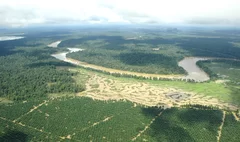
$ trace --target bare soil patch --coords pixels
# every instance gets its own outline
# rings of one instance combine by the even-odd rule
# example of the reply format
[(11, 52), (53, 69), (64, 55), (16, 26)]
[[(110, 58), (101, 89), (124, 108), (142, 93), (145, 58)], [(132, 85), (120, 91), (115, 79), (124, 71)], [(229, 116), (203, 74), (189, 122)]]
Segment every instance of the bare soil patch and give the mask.
[(240, 120), (239, 116), (234, 112), (232, 112), (233, 116), (234, 116), (235, 120), (239, 122)]
[(76, 95), (81, 96), (86, 96), (94, 99), (101, 100), (127, 100), (132, 102), (138, 104), (146, 106), (164, 106), (164, 108), (169, 108), (174, 106), (179, 107), (183, 105), (190, 104), (195, 104), (220, 107), (218, 108), (223, 109), (223, 108), (233, 110), (237, 110), (237, 107), (227, 103), (225, 103), (217, 99), (202, 95), (192, 92), (188, 92), (180, 89), (163, 87), (155, 85), (149, 83), (137, 82), (125, 82), (108, 78), (96, 74), (92, 74), (86, 84), (86, 91), (80, 93)]
[(217, 142), (219, 142), (221, 137), (222, 131), (223, 126), (225, 121), (226, 113), (227, 112), (223, 111), (222, 123), (221, 124), (218, 131)]
[(2, 97), (0, 97), (0, 104), (7, 104), (12, 103), (14, 102), (6, 98)]

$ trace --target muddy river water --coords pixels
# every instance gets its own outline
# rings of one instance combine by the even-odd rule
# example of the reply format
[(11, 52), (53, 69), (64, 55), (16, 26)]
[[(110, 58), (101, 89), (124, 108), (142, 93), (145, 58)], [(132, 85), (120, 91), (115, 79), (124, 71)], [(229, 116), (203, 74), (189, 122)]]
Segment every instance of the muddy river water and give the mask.
[[(206, 81), (210, 79), (207, 73), (206, 73), (202, 70), (196, 65), (197, 61), (204, 60), (208, 60), (211, 58), (197, 57), (186, 57), (178, 63), (179, 66), (185, 69), (188, 74), (188, 75), (180, 77), (173, 76), (173, 78), (182, 79), (191, 79), (200, 82)], [(85, 50), (84, 49), (76, 48), (68, 48), (69, 51), (67, 52), (60, 53), (56, 54), (52, 54), (52, 56), (60, 60), (71, 63), (76, 64), (76, 63), (71, 60), (67, 59), (66, 55), (69, 53), (81, 51)], [(58, 44), (62, 43), (60, 42), (62, 41), (57, 41), (48, 45), (50, 47), (58, 47)]]
[[(203, 82), (201, 81), (206, 81), (210, 79), (207, 73), (206, 73), (202, 70), (196, 65), (196, 62), (202, 60), (207, 60), (211, 58), (194, 57), (186, 57), (177, 64), (187, 71), (188, 75), (186, 76), (180, 77), (183, 79), (192, 79), (196, 81)], [(83, 49), (73, 48), (68, 48), (69, 50), (69, 52), (60, 53), (56, 54), (53, 54), (52, 56), (58, 59), (63, 61), (72, 63), (72, 61), (71, 60), (67, 60), (66, 55), (69, 53), (81, 51), (83, 51)]]
[(192, 79), (196, 81), (200, 81), (200, 82), (209, 80), (210, 79), (207, 73), (205, 72), (196, 65), (197, 62), (201, 60), (208, 60), (211, 58), (195, 57), (187, 57), (185, 58), (178, 63), (178, 65), (185, 69), (187, 71), (188, 75), (182, 78), (188, 79)]

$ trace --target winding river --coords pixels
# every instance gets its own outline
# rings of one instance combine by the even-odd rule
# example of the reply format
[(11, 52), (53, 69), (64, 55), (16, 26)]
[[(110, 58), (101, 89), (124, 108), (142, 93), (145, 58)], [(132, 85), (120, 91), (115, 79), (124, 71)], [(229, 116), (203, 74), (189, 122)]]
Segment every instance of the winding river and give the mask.
[(82, 51), (85, 49), (75, 48), (66, 48), (70, 51), (68, 52), (61, 52), (63, 53), (52, 54), (52, 56), (58, 59), (63, 61), (73, 63), (69, 61), (68, 61), (66, 56), (68, 53), (79, 52), (77, 51)]
[[(107, 68), (91, 64), (90, 64), (65, 57), (69, 53), (75, 52), (82, 51), (85, 49), (75, 48), (68, 48), (69, 52), (65, 52), (56, 54), (52, 54), (52, 56), (60, 60), (67, 62), (85, 67), (94, 69), (98, 70), (102, 70), (107, 72), (114, 73), (129, 74), (138, 76), (142, 76), (151, 78), (155, 77), (160, 78), (179, 79), (190, 79), (200, 82), (206, 81), (210, 79), (207, 73), (206, 73), (202, 70), (196, 65), (196, 62), (202, 60), (208, 60), (212, 58), (194, 57), (187, 57), (182, 60), (178, 63), (179, 66), (183, 68), (187, 71), (188, 75), (184, 76), (178, 75), (163, 75), (151, 74), (132, 72), (119, 70)], [(58, 47), (56, 46), (60, 43), (58, 40), (56, 43), (55, 41), (52, 45), (54, 44), (54, 47)]]

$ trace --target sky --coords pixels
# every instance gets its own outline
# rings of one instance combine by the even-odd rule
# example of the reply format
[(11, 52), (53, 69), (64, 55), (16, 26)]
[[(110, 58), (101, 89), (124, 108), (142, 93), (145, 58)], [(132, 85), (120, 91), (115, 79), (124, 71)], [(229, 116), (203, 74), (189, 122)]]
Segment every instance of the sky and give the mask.
[(240, 0), (1, 0), (0, 5), (0, 26), (13, 27), (23, 27), (42, 24), (89, 24), (160, 24), (190, 24), (211, 25), (221, 25), (240, 26)]

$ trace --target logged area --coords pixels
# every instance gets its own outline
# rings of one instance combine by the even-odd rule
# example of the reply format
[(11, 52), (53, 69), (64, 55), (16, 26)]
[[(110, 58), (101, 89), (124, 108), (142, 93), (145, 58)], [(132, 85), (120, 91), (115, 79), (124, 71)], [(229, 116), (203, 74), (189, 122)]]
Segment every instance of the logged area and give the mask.
[[(101, 28), (69, 27), (55, 30), (42, 28), (36, 29), (23, 29), (25, 34), (19, 38), (5, 38), (0, 41), (0, 141), (91, 141), (95, 142), (104, 141), (124, 142), (131, 141), (149, 141), (153, 142), (158, 141), (173, 142), (177, 141), (190, 142), (194, 141), (199, 142), (213, 141), (220, 142), (230, 141), (239, 142), (240, 116), (239, 110), (240, 106), (240, 61), (239, 34), (228, 31), (213, 29), (187, 29), (183, 28), (172, 32), (167, 28), (161, 27), (147, 28), (143, 27), (135, 28), (131, 27), (121, 28), (120, 32), (113, 27)], [(4, 37), (16, 36), (10, 31), (3, 34)]]

